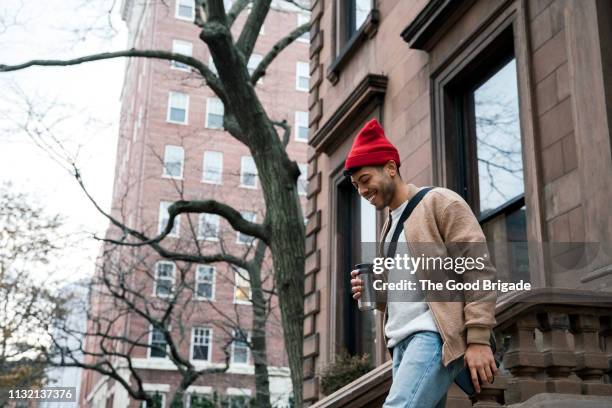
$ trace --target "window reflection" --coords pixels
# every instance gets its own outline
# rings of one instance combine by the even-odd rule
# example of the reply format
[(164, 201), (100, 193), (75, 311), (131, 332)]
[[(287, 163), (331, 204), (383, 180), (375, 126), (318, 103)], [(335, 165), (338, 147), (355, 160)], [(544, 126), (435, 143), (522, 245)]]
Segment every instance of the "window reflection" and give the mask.
[(473, 92), (474, 104), (480, 204), (480, 213), (482, 214), (502, 206), (510, 200), (524, 193), (523, 169), (516, 68), (515, 58), (508, 63)]

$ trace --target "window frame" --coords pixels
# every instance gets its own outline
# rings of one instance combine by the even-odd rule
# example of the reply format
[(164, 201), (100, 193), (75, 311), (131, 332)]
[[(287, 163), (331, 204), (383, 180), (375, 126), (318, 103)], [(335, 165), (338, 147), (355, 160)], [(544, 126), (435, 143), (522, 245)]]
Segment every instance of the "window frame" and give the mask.
[[(206, 150), (203, 155), (202, 164), (202, 182), (204, 183), (216, 185), (223, 185), (223, 165), (224, 157), (223, 152), (214, 151), (210, 150)], [(205, 178), (206, 172), (206, 159), (207, 153), (211, 153), (218, 154), (220, 158), (219, 181), (210, 181)]]
[[(308, 164), (306, 163), (298, 163), (298, 167), (300, 168), (300, 176), (299, 176), (297, 181), (298, 195), (301, 196), (307, 196), (308, 182)], [(302, 180), (304, 185), (303, 191), (301, 191), (300, 186), (300, 180)]]
[[(225, 112), (224, 111), (224, 107), (223, 103), (219, 98), (215, 97), (207, 97), (206, 100), (206, 109), (205, 124), (205, 128), (215, 130), (224, 130), (223, 124)], [(213, 101), (218, 101), (221, 105), (223, 113), (222, 112), (221, 119), (222, 123), (220, 127), (211, 127), (210, 124), (209, 119), (209, 115), (211, 112), (211, 106)], [(215, 113), (213, 114), (217, 115), (219, 114)]]
[[(189, 125), (189, 112), (190, 98), (189, 94), (183, 92), (175, 91), (169, 91), (168, 96), (168, 100), (167, 115), (166, 122), (169, 123), (181, 125)], [(176, 121), (171, 118), (171, 109), (173, 108), (172, 103), (172, 94), (180, 95), (184, 95), (186, 96), (185, 117), (184, 122)], [(175, 109), (180, 109), (179, 107)]]
[[(163, 162), (162, 177), (165, 178), (181, 180), (183, 179), (184, 172), (185, 156), (185, 151), (182, 146), (172, 145), (164, 145), (164, 155)], [(172, 175), (167, 173), (168, 170), (166, 158), (168, 154), (168, 148), (177, 148), (181, 150), (182, 156), (180, 163), (180, 173), (178, 176)]]
[[(258, 179), (258, 170), (256, 165), (252, 156), (241, 156), (240, 174), (239, 187), (244, 188), (253, 189), (257, 189), (259, 184)], [(243, 164), (245, 159), (250, 159), (253, 163), (254, 169), (255, 167), (255, 176), (254, 181), (255, 179), (254, 185), (248, 185), (243, 183), (244, 175), (245, 174), (244, 169), (244, 164)]]
[(245, 363), (239, 362), (234, 362), (235, 353), (236, 333), (235, 328), (232, 332), (232, 341), (230, 349), (230, 364), (233, 366), (238, 366), (242, 367), (251, 365), (250, 360), (251, 362), (251, 350), (248, 344), (251, 340), (252, 333), (249, 331), (242, 331), (246, 334), (247, 340), (246, 351), (247, 357)]
[[(172, 53), (179, 54), (191, 57), (193, 57), (193, 43), (185, 40), (177, 39), (172, 39)], [(175, 70), (186, 72), (191, 72), (191, 66), (178, 62), (174, 60), (170, 60), (170, 69)], [(188, 44), (190, 49), (190, 53), (186, 54), (181, 52), (177, 52), (174, 45), (178, 43)], [(182, 65), (176, 65), (180, 63)]]
[[(231, 266), (230, 269), (234, 274), (233, 295), (233, 303), (235, 304), (252, 305), (252, 289), (250, 281), (248, 280), (248, 271), (242, 268), (234, 267), (236, 266)], [(248, 284), (248, 300), (237, 299), (236, 295), (238, 288), (242, 288), (245, 286), (237, 286), (238, 280), (239, 279), (245, 280)], [(247, 277), (247, 279), (242, 278), (241, 274)]]
[[(309, 139), (308, 135), (309, 131), (309, 112), (303, 111), (295, 111), (294, 118), (294, 126), (295, 130), (294, 139), (299, 142), (304, 143), (308, 143)], [(303, 138), (299, 137), (299, 127), (305, 127), (307, 133), (307, 137)], [(300, 117), (305, 116), (306, 120), (305, 126), (300, 126)]]
[[(206, 265), (200, 264), (196, 266), (195, 277), (195, 294), (196, 300), (201, 301), (214, 301), (215, 299), (216, 272), (216, 268), (211, 265)], [(198, 283), (202, 283), (199, 279), (199, 272), (198, 274), (200, 268), (210, 268), (212, 271), (212, 278), (210, 283), (211, 287), (211, 297), (206, 297), (200, 296), (198, 292)]]
[(185, 17), (180, 15), (179, 12), (181, 1), (186, 1), (184, 0), (176, 0), (175, 3), (175, 18), (179, 20), (193, 22), (195, 19), (195, 1), (191, 1), (191, 6), (192, 16), (190, 17)]
[[(197, 236), (198, 240), (201, 240), (213, 242), (218, 242), (220, 238), (219, 235), (220, 220), (220, 216), (218, 214), (204, 213), (200, 213), (198, 219), (198, 231)], [(208, 216), (213, 217), (217, 220), (216, 222), (215, 237), (206, 237), (201, 233), (202, 219)]]
[[(309, 92), (310, 88), (310, 84), (308, 82), (308, 85), (304, 88), (303, 89), (300, 85), (300, 78), (306, 78), (310, 83), (310, 65), (308, 62), (298, 61), (296, 62), (295, 81), (295, 89), (298, 91), (305, 92)], [(306, 69), (306, 76), (300, 76), (300, 67), (302, 67)]]
[[(158, 224), (158, 234), (161, 234), (165, 228), (169, 219), (168, 211), (168, 207), (174, 203), (170, 201), (161, 200), (159, 205)], [(180, 214), (175, 217), (175, 220), (173, 228), (167, 236), (176, 238), (180, 236), (180, 224), (181, 216)], [(162, 207), (167, 203), (167, 207), (162, 210)], [(165, 221), (162, 227), (162, 216)], [(173, 230), (176, 229), (176, 231)]]
[[(251, 245), (253, 241), (253, 240), (257, 239), (255, 237), (244, 234), (239, 231), (236, 231), (236, 243), (239, 245)], [(254, 211), (240, 211), (242, 217), (251, 222), (256, 222), (257, 217), (257, 213)], [(247, 213), (254, 215), (249, 219), (245, 218), (244, 214)], [(241, 236), (246, 236), (248, 241), (241, 241)]]
[[(300, 27), (302, 25), (307, 22), (311, 23), (310, 22), (311, 16), (303, 13), (298, 13), (296, 14), (297, 22), (296, 28)], [(303, 34), (295, 40), (301, 43), (305, 43), (309, 44), (310, 42), (310, 31), (307, 31), (307, 32)], [(304, 36), (308, 36), (305, 39)]]
[[(190, 352), (190, 361), (193, 363), (212, 363), (212, 350), (214, 342), (213, 341), (213, 327), (205, 325), (201, 325), (199, 326), (193, 326), (191, 331)], [(209, 331), (208, 339), (209, 343), (208, 344), (208, 354), (206, 359), (197, 359), (193, 356), (195, 355), (194, 350), (195, 345), (196, 347), (195, 340), (195, 332), (199, 329), (204, 329)]]
[[(176, 277), (176, 264), (173, 262), (160, 260), (155, 263), (153, 296), (160, 298), (167, 298), (172, 297), (172, 295), (174, 288)], [(165, 295), (161, 295), (157, 293), (158, 283), (157, 284), (159, 278), (158, 273), (159, 273), (158, 266), (161, 264), (172, 265), (172, 276), (169, 280), (171, 281), (171, 289), (169, 294)], [(168, 278), (164, 278), (162, 279), (168, 280)]]
[(168, 346), (167, 342), (165, 342), (166, 346), (165, 352), (165, 356), (163, 357), (155, 356), (151, 356), (153, 336), (153, 331), (156, 329), (151, 325), (149, 325), (148, 347), (147, 348), (147, 359), (151, 359), (166, 360), (168, 359)]

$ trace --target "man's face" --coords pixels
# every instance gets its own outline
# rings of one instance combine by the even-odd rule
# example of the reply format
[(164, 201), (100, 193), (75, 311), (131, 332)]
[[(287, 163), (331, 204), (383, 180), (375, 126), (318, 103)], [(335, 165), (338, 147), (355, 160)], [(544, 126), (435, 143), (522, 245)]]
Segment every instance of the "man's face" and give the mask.
[(392, 178), (389, 174), (386, 167), (381, 166), (375, 167), (371, 166), (367, 166), (362, 168), (358, 171), (351, 175), (351, 181), (354, 187), (358, 190), (359, 194), (375, 206), (377, 210), (381, 210), (389, 205), (395, 192), (395, 185)]

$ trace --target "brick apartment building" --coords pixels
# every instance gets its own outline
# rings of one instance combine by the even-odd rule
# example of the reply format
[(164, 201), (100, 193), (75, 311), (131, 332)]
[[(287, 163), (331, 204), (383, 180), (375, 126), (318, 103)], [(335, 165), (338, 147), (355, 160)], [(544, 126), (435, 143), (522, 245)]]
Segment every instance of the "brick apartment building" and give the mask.
[[(255, 222), (264, 218), (264, 203), (258, 184), (257, 173), (248, 149), (223, 130), (223, 104), (185, 65), (161, 60), (133, 58), (127, 61), (121, 100), (121, 118), (113, 198), (113, 215), (130, 227), (154, 236), (166, 225), (168, 205), (179, 199), (215, 199), (230, 205)], [(186, 273), (194, 284), (189, 314), (181, 310), (180, 320), (172, 323), (171, 331), (183, 330), (184, 337), (179, 344), (179, 352), (189, 357), (197, 368), (219, 368), (225, 365), (225, 349), (229, 354), (229, 371), (219, 374), (206, 374), (188, 388), (185, 406), (190, 406), (193, 398), (222, 399), (227, 406), (242, 407), (254, 395), (253, 360), (245, 341), (235, 340), (216, 324), (224, 320), (224, 312), (245, 323), (241, 328), (248, 335), (251, 313), (249, 281), (240, 272), (223, 263), (208, 265), (187, 265), (165, 261), (148, 248), (132, 249), (115, 249), (110, 261), (107, 253), (101, 261), (102, 268), (113, 262), (123, 268), (135, 268), (131, 278), (145, 298), (155, 301), (167, 296), (178, 273)], [(306, 157), (308, 124), (309, 34), (306, 33), (283, 51), (256, 86), (261, 101), (272, 119), (280, 121), (284, 119), (292, 126), (292, 136), (287, 148), (290, 156), (300, 164), (303, 176), (299, 181), (300, 193), (306, 203)], [(195, 13), (193, 0), (148, 1), (123, 0), (122, 15), (129, 29), (129, 48), (170, 50), (195, 57), (215, 68), (206, 46), (198, 37), (199, 29), (193, 23)], [(159, 407), (170, 407), (169, 397), (180, 379), (166, 352), (164, 338), (134, 313), (120, 314), (105, 300), (94, 294), (90, 302), (95, 312), (117, 314), (113, 327), (115, 334), (143, 339), (150, 347), (137, 347), (129, 352), (147, 391), (158, 395)], [(221, 243), (224, 251), (241, 256), (249, 251), (250, 238), (234, 231), (226, 221), (216, 216), (188, 217), (183, 214), (169, 237), (162, 242), (172, 250), (195, 251), (194, 240), (203, 252), (217, 252)], [(274, 1), (249, 61), (249, 69), (254, 69), (275, 43), (308, 20), (309, 14), (282, 1)], [(291, 387), (278, 311), (273, 310), (268, 321), (267, 340), (271, 398), (274, 406), (285, 407), (289, 402)], [(84, 371), (80, 407), (140, 407), (120, 385), (91, 371)], [(233, 28), (234, 33), (239, 32), (249, 11), (247, 7), (238, 17)], [(89, 338), (88, 347), (97, 347)], [(227, 11), (232, 2), (225, 0)]]
[[(530, 249), (517, 245), (513, 253), (494, 253), (500, 277), (509, 280), (528, 278), (538, 289), (520, 299), (498, 300), (495, 333), (502, 347), (504, 375), (478, 397), (478, 407), (496, 407), (528, 400), (527, 407), (557, 400), (564, 406), (611, 406), (612, 388), (609, 375), (612, 359), (611, 304), (612, 262), (609, 248), (612, 236), (612, 3), (605, 0), (314, 0), (311, 12), (310, 119), (306, 259), (304, 346), (304, 400), (318, 407), (379, 407), (392, 381), (389, 355), (384, 346), (382, 316), (376, 312), (360, 312), (350, 296), (349, 270), (360, 261), (360, 241), (376, 241), (385, 215), (376, 213), (343, 176), (343, 164), (357, 132), (368, 119), (377, 118), (400, 153), (402, 179), (412, 184), (444, 186), (459, 192), (471, 205), (489, 239), (497, 243), (530, 242)], [(376, 369), (327, 397), (321, 391), (321, 373), (343, 347), (353, 354), (368, 353)], [(584, 247), (537, 249), (545, 242), (601, 243), (601, 250), (589, 262), (579, 263)], [(448, 396), (448, 407), (467, 407), (473, 404), (455, 387)]]

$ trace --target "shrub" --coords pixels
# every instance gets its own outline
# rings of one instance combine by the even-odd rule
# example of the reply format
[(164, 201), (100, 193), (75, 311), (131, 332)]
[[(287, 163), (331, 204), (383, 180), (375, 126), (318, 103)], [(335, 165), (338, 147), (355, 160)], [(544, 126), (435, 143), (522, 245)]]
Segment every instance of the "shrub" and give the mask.
[(370, 356), (367, 354), (351, 356), (346, 350), (342, 350), (336, 357), (334, 362), (326, 366), (321, 372), (321, 392), (325, 395), (329, 395), (373, 369), (373, 367), (370, 361)]

